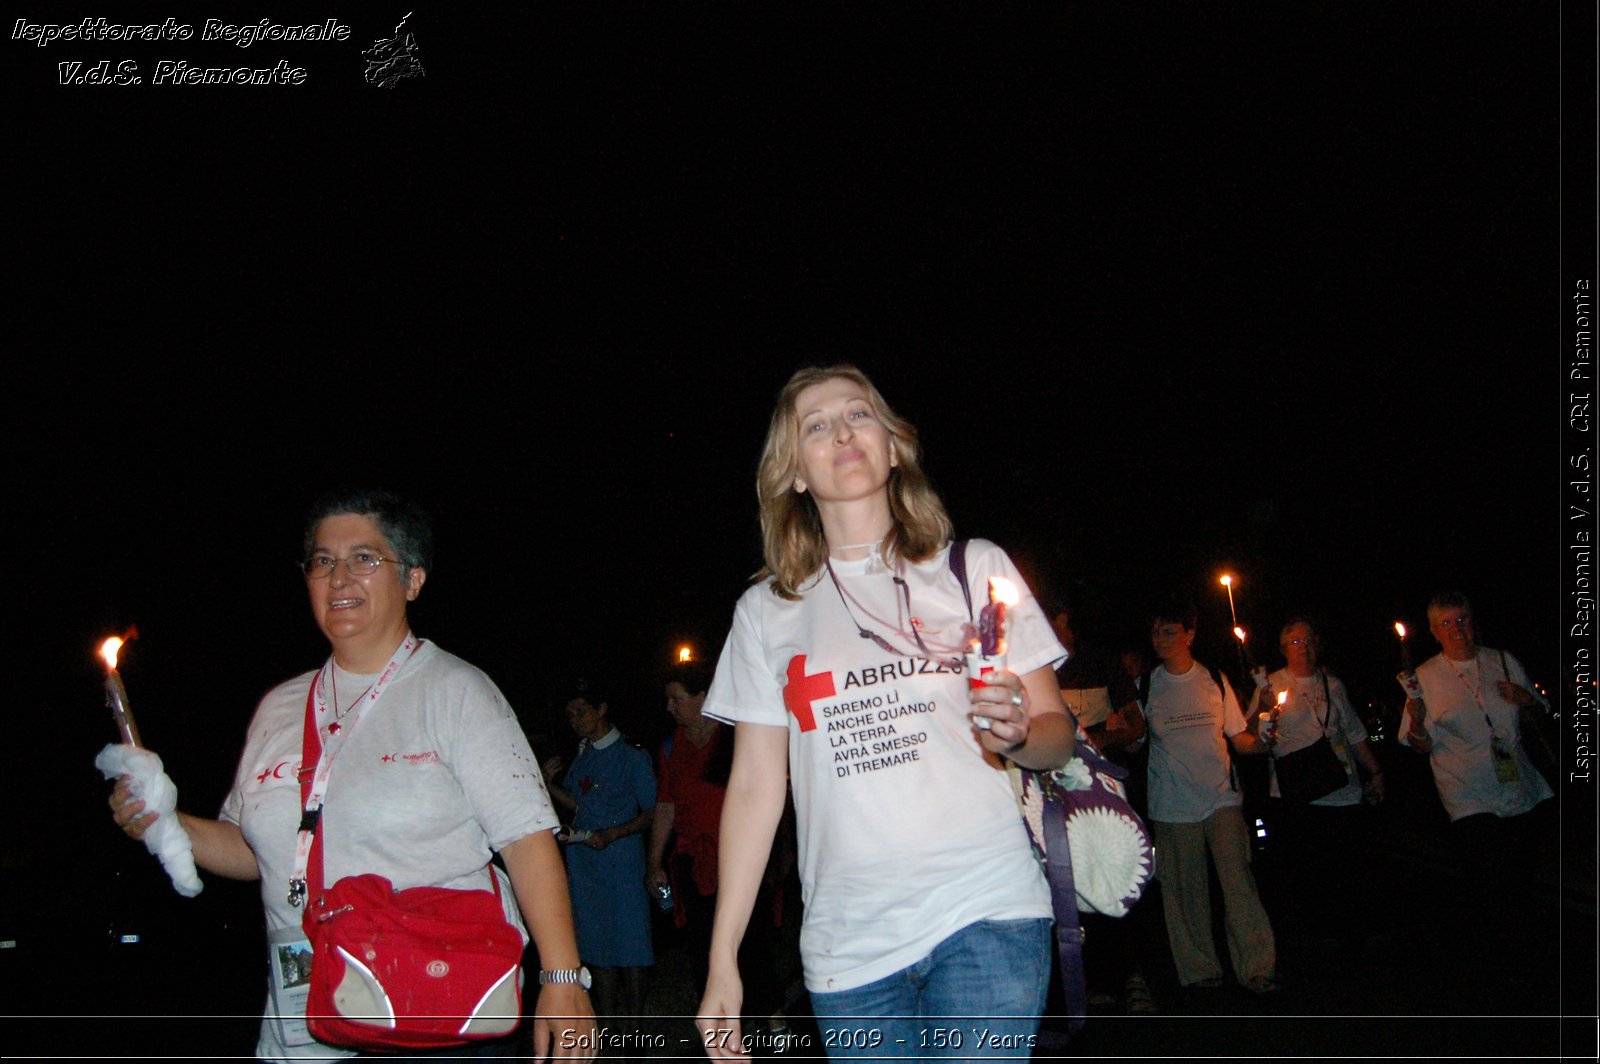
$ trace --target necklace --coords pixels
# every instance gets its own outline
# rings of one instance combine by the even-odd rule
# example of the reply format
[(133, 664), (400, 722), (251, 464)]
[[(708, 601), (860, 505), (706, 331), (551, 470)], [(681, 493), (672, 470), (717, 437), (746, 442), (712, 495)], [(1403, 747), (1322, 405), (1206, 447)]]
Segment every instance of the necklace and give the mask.
[(330, 670), (330, 687), (332, 696), (334, 715), (335, 720), (342, 719), (352, 706), (359, 703), (372, 688), (372, 683), (351, 703), (341, 708), (339, 702), (337, 690), (337, 676), (339, 669), (336, 667)]

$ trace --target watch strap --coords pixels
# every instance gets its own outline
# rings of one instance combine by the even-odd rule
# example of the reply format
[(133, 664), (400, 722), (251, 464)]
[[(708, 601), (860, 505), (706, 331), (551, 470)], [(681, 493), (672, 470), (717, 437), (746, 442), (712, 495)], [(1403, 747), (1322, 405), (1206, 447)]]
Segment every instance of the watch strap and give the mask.
[(587, 973), (583, 967), (567, 969), (541, 969), (538, 976), (540, 985), (559, 984), (583, 985), (588, 981), (583, 978)]

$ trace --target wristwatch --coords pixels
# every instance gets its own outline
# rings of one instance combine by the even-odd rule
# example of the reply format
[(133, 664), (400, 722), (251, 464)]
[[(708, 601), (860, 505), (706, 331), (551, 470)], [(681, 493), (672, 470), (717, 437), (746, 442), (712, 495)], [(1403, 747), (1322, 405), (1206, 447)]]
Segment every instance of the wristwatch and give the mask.
[(584, 966), (571, 969), (540, 970), (539, 975), (539, 982), (540, 986), (552, 984), (575, 984), (586, 990), (590, 988), (592, 981), (592, 977), (588, 968)]

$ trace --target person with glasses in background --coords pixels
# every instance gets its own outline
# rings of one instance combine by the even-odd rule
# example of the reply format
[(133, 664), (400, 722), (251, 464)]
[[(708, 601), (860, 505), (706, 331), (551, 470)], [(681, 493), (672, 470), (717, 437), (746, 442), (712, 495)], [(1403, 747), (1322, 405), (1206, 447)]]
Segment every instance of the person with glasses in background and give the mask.
[[(500, 690), (477, 668), (412, 633), (408, 613), (430, 573), (432, 546), (431, 522), (419, 507), (386, 491), (365, 491), (326, 496), (315, 505), (306, 527), (301, 568), (314, 619), (332, 647), (327, 662), (268, 691), (252, 719), (232, 790), (215, 820), (178, 812), (199, 868), (229, 878), (260, 881), (271, 947), (289, 952), (310, 952), (301, 927), (308, 857), (301, 841), (303, 771), (322, 800), (318, 810), (324, 885), (369, 872), (386, 876), (397, 891), (422, 885), (467, 890), (500, 888), (507, 920), (531, 934), (542, 964), (533, 1039), (539, 1055), (591, 1057), (596, 1030), (575, 939), (562, 860), (551, 832), (558, 823), (525, 735)], [(305, 1028), (305, 998), (269, 980), (269, 996), (256, 1054), (266, 1060), (325, 1059), (350, 1053), (314, 1040)], [(128, 835), (140, 839), (155, 817), (120, 778), (109, 798), (115, 821)], [(516, 1056), (520, 1048), (514, 1032), (503, 1038), (442, 1051), (449, 1056)], [(301, 763), (307, 718), (316, 720), (321, 753), (316, 764)], [(505, 874), (490, 862), (498, 852)]]
[[(1371, 858), (1369, 807), (1379, 805), (1385, 797), (1384, 775), (1368, 740), (1368, 734), (1341, 681), (1321, 666), (1321, 637), (1309, 618), (1297, 616), (1282, 625), (1279, 644), (1287, 665), (1269, 675), (1267, 687), (1257, 687), (1246, 719), (1271, 753), (1269, 820), (1272, 840), (1268, 863), (1285, 885), (1281, 903), (1299, 925), (1307, 929), (1331, 960), (1354, 955), (1363, 942), (1376, 938), (1386, 916), (1373, 883), (1378, 873)], [(1340, 784), (1310, 800), (1292, 791), (1285, 795), (1279, 779), (1276, 759), (1306, 751), (1325, 739), (1344, 774)], [(1271, 726), (1263, 727), (1263, 713)]]
[(1400, 743), (1428, 757), (1438, 794), (1448, 816), (1468, 883), (1489, 899), (1526, 885), (1526, 872), (1546, 860), (1555, 847), (1548, 806), (1539, 808), (1554, 793), (1529, 756), (1523, 735), (1537, 727), (1539, 714), (1548, 710), (1548, 703), (1535, 689), (1521, 663), (1506, 651), (1479, 646), (1470, 602), (1460, 591), (1435, 594), (1427, 606), (1430, 632), (1441, 647), (1441, 652), (1399, 678), (1407, 696), (1399, 727)]
[[(1051, 968), (1051, 894), (1030, 845), (1005, 768), (1007, 761), (1039, 770), (1062, 766), (1074, 750), (1074, 723), (1063, 705), (1053, 669), (1066, 655), (1005, 551), (981, 539), (966, 543), (965, 564), (975, 605), (984, 603), (990, 576), (1011, 579), (1022, 598), (1008, 613), (1009, 670), (989, 672), (973, 687), (963, 661), (973, 617), (951, 562), (951, 523), (920, 465), (918, 436), (856, 367), (839, 365), (798, 371), (782, 389), (772, 417), (757, 476), (766, 566), (740, 600), (702, 712), (734, 724), (734, 758), (721, 820), (718, 899), (699, 1027), (710, 1057), (729, 1060), (748, 1054), (740, 1023), (743, 988), (737, 957), (784, 807), (786, 772), (792, 779), (805, 907), (801, 936), (802, 970), (826, 1051), (835, 1059), (956, 1052), (966, 1057), (1025, 1054), (1035, 1038)], [(980, 1045), (976, 1031), (952, 1048), (949, 1033), (978, 1017), (994, 1037)]]
[(1172, 955), (1181, 986), (1210, 990), (1223, 986), (1222, 969), (1214, 946), (1208, 855), (1222, 892), (1228, 953), (1237, 982), (1257, 995), (1277, 992), (1276, 940), (1250, 868), (1250, 846), (1241, 807), (1244, 799), (1229, 754), (1260, 755), (1267, 749), (1247, 727), (1231, 685), (1221, 671), (1197, 661), (1192, 650), (1197, 620), (1194, 605), (1169, 599), (1151, 612), (1151, 641), (1159, 664), (1139, 684), (1149, 734), (1148, 799), (1157, 852), (1157, 872)]

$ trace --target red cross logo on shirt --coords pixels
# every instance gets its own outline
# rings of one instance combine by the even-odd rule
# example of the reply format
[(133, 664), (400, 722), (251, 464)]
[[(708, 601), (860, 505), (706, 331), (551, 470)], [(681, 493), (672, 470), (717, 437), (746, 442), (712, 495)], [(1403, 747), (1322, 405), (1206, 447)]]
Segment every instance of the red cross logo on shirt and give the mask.
[(271, 777), (277, 779), (283, 779), (282, 772), (291, 763), (287, 761), (281, 761), (274, 766), (266, 769), (255, 777), (259, 784), (264, 784), (266, 778)]
[(793, 714), (799, 723), (802, 733), (815, 730), (816, 725), (811, 703), (818, 699), (830, 697), (836, 694), (832, 673), (827, 671), (811, 675), (805, 673), (806, 655), (800, 654), (791, 659), (786, 673), (788, 682), (784, 689), (784, 701), (789, 712)]

